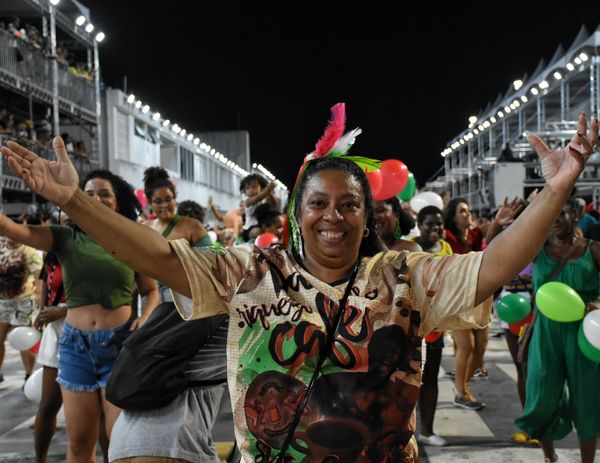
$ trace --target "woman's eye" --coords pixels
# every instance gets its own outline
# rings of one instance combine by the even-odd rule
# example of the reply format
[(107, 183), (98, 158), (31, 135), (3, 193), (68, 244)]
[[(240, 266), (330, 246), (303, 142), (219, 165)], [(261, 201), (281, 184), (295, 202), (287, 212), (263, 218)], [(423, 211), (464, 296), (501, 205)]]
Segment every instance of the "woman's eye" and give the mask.
[(324, 201), (320, 200), (314, 200), (309, 203), (313, 206), (318, 207), (322, 207), (324, 205)]

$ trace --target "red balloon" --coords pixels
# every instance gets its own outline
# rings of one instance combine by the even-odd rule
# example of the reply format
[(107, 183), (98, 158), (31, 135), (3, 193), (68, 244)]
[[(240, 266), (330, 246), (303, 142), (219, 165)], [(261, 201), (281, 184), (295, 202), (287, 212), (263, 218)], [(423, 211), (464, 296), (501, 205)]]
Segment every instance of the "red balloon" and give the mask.
[(433, 331), (425, 337), (425, 341), (428, 343), (432, 343), (438, 340), (442, 336), (443, 332), (435, 331)]
[(527, 323), (531, 323), (531, 322), (533, 318), (533, 312), (530, 312), (529, 315), (519, 322), (511, 323), (509, 323), (509, 329), (514, 335), (519, 336), (521, 331), (521, 328)]
[(399, 193), (404, 189), (408, 181), (409, 173), (407, 166), (401, 161), (394, 159), (389, 159), (382, 162), (380, 169), (382, 181), (382, 186), (377, 195), (374, 195), (374, 199), (378, 201), (385, 200), (397, 195)]
[(146, 207), (147, 203), (147, 199), (143, 189), (136, 189), (135, 192), (135, 194), (142, 208), (142, 209)]
[(365, 173), (368, 179), (370, 185), (372, 196), (374, 197), (378, 195), (381, 189), (383, 182), (380, 169), (377, 169), (371, 172), (366, 169)]
[(34, 354), (38, 354), (41, 344), (41, 337), (36, 344), (28, 350), (30, 351), (30, 352)]
[(279, 241), (277, 237), (277, 236), (272, 233), (267, 232), (259, 235), (256, 239), (254, 243), (256, 246), (264, 248), (268, 247), (272, 244), (280, 242)]

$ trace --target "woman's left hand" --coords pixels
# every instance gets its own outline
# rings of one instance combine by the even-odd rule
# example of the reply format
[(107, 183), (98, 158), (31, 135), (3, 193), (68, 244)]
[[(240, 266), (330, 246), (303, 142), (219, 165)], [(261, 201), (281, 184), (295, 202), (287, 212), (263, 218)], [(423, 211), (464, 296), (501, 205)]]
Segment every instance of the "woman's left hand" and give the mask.
[(529, 136), (528, 140), (539, 155), (543, 174), (547, 184), (553, 192), (562, 196), (568, 196), (575, 182), (584, 168), (598, 141), (598, 118), (594, 117), (591, 123), (589, 133), (585, 113), (579, 115), (578, 131), (566, 147), (559, 151), (551, 151), (545, 143), (537, 136)]

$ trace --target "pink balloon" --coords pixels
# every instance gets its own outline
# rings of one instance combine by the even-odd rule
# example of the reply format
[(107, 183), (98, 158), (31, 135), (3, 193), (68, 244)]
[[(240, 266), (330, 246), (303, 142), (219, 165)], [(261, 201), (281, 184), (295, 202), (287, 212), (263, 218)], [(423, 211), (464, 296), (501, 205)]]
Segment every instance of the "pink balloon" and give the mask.
[(389, 159), (382, 162), (380, 169), (382, 181), (382, 186), (377, 195), (374, 195), (374, 199), (378, 201), (385, 200), (397, 195), (399, 193), (404, 189), (408, 181), (409, 173), (407, 166), (401, 161), (394, 159)]
[(373, 198), (380, 193), (383, 182), (380, 169), (377, 169), (371, 172), (366, 169), (365, 173), (368, 179), (372, 194)]
[(254, 243), (256, 246), (264, 248), (268, 247), (272, 244), (280, 242), (279, 241), (277, 237), (277, 236), (272, 233), (267, 232), (259, 235), (256, 239)]
[(143, 189), (136, 189), (135, 192), (135, 194), (143, 210), (146, 207), (147, 203), (147, 199)]

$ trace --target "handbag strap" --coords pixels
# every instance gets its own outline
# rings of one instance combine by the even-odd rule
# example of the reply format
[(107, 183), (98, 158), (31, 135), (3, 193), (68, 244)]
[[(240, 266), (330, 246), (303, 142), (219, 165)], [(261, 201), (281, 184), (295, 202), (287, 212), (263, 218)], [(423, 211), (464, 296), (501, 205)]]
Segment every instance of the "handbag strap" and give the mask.
[(320, 349), (319, 356), (316, 366), (302, 401), (299, 406), (295, 414), (294, 419), (279, 453), (275, 461), (277, 463), (287, 463), (286, 454), (300, 420), (314, 389), (314, 385), (320, 373), (323, 363), (330, 353), (341, 321), (345, 312), (347, 301), (354, 283), (359, 266), (358, 262), (353, 268), (350, 278), (347, 284), (342, 298), (340, 301), (339, 309), (335, 316), (331, 327), (326, 327), (328, 332), (325, 346)]

